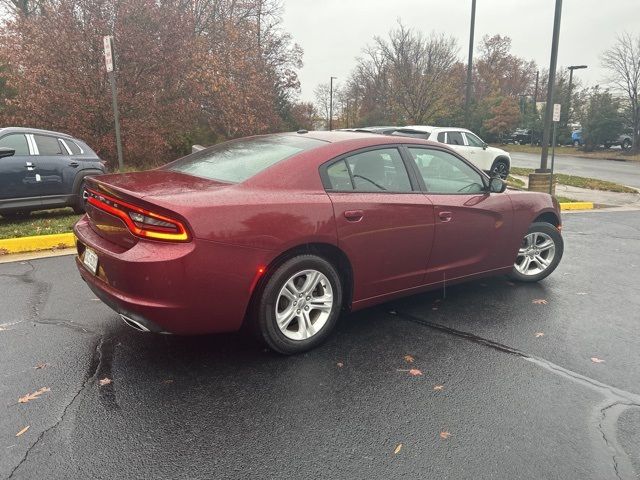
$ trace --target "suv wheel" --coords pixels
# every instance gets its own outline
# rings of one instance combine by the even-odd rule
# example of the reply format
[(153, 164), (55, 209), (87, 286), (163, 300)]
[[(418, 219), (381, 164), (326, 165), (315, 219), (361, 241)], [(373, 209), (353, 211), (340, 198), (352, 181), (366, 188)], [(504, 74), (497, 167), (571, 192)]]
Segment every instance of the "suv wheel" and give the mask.
[(624, 150), (628, 150), (630, 149), (632, 144), (631, 140), (627, 138), (628, 139), (624, 139), (621, 145), (622, 149)]
[(491, 169), (491, 176), (499, 176), (501, 179), (506, 180), (508, 176), (509, 172), (509, 164), (507, 160), (501, 159), (497, 159), (494, 163)]

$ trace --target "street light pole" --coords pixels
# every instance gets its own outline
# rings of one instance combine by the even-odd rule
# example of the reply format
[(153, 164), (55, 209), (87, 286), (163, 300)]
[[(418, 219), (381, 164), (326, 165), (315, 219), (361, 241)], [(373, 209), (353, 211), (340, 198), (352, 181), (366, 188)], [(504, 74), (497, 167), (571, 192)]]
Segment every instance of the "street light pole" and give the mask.
[(559, 38), (562, 8), (562, 0), (556, 0), (555, 8), (553, 34), (551, 55), (548, 80), (547, 85), (547, 97), (546, 102), (542, 143), (542, 147), (540, 168), (536, 171), (539, 173), (548, 173), (547, 165), (548, 153), (548, 145), (551, 132), (551, 123), (553, 108), (555, 80), (557, 61)]
[(471, 20), (469, 46), (468, 58), (465, 99), (465, 124), (467, 128), (471, 128), (470, 121), (470, 104), (472, 89), (472, 70), (473, 56), (474, 34), (475, 22), (476, 0), (472, 0)]
[(332, 129), (333, 109), (333, 80), (338, 78), (331, 75), (330, 80), (330, 103), (329, 124), (329, 131), (333, 130)]
[(568, 67), (567, 67), (570, 71), (569, 83), (568, 88), (567, 110), (566, 117), (566, 124), (569, 125), (570, 115), (570, 108), (572, 96), (572, 82), (573, 74), (574, 70), (580, 69), (584, 69), (588, 68), (587, 65), (573, 65)]

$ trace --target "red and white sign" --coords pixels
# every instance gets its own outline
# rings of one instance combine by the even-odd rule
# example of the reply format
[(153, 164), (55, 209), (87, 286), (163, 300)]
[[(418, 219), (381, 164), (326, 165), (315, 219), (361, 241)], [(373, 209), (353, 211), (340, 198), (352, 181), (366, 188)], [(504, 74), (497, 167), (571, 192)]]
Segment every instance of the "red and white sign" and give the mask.
[(107, 72), (113, 72), (113, 56), (112, 51), (111, 36), (104, 36), (103, 39), (104, 47), (105, 63)]
[(561, 111), (561, 104), (554, 104), (553, 111), (553, 120), (554, 122), (558, 122), (560, 121)]

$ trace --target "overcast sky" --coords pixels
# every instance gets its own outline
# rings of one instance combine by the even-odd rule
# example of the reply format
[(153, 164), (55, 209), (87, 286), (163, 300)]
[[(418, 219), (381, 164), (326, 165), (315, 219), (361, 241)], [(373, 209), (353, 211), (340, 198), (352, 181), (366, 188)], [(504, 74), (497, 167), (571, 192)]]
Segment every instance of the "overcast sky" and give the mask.
[[(330, 76), (337, 76), (339, 83), (347, 78), (363, 48), (376, 35), (385, 36), (399, 18), (407, 26), (428, 34), (432, 31), (449, 34), (457, 38), (460, 48), (460, 59), (466, 62), (469, 34), (471, 0), (284, 0), (284, 27), (304, 50), (304, 66), (300, 72), (303, 100), (313, 100), (313, 90), (319, 83), (328, 82)], [(640, 35), (640, 0), (564, 0), (560, 38), (558, 66), (586, 64), (589, 69), (577, 71), (575, 75), (586, 85), (602, 84), (607, 73), (600, 68), (599, 54), (615, 42), (616, 33), (624, 31)], [(535, 61), (545, 69), (549, 66), (555, 0), (477, 0), (475, 46), (486, 33), (506, 35), (512, 38), (512, 53)]]

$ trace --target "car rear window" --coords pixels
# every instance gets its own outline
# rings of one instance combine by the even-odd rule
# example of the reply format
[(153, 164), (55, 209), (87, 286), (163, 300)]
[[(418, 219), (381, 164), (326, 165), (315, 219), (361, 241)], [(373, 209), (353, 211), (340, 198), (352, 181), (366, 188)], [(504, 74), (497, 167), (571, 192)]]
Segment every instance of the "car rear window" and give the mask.
[(391, 133), (391, 135), (409, 137), (414, 138), (425, 139), (429, 138), (431, 132), (427, 131), (405, 130), (396, 130)]
[(281, 135), (234, 140), (223, 143), (189, 155), (167, 165), (165, 169), (223, 182), (237, 183), (242, 182), (280, 161), (299, 153), (324, 145), (324, 141), (301, 136)]

